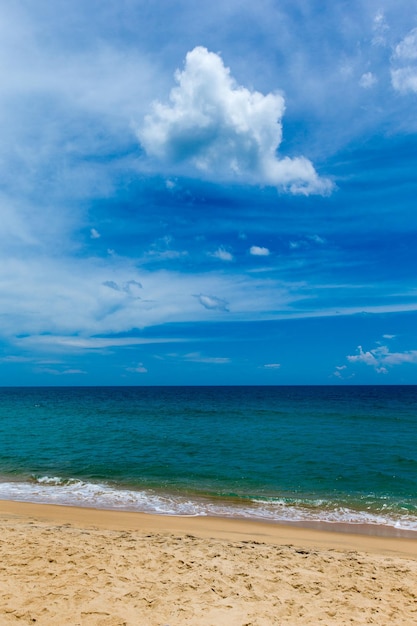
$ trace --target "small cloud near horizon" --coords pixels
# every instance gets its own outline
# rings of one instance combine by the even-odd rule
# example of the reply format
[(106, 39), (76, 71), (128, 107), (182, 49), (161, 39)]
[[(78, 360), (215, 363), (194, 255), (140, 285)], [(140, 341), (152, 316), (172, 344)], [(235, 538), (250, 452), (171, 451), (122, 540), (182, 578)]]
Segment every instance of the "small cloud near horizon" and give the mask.
[(406, 363), (413, 364), (417, 364), (417, 350), (410, 350), (402, 352), (390, 352), (388, 346), (381, 345), (376, 348), (369, 350), (365, 350), (359, 345), (357, 349), (357, 354), (353, 355), (349, 355), (345, 358), (351, 363), (361, 363), (372, 367), (380, 374), (388, 374), (388, 368)]
[(125, 369), (128, 371), (134, 373), (141, 373), (139, 374), (147, 373), (148, 371), (146, 367), (145, 367), (143, 363), (138, 363), (138, 365), (134, 367), (130, 367)]

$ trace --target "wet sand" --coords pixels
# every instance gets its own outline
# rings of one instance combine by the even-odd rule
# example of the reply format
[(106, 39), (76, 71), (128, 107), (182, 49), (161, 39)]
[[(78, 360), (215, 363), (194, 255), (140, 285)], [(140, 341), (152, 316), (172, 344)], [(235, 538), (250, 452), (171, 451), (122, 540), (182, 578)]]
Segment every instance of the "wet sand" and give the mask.
[(171, 517), (2, 501), (0, 505), (0, 624), (95, 626), (179, 626), (184, 624), (208, 626), (322, 625), (365, 624), (413, 626), (417, 623), (417, 539), (352, 534), (229, 519)]

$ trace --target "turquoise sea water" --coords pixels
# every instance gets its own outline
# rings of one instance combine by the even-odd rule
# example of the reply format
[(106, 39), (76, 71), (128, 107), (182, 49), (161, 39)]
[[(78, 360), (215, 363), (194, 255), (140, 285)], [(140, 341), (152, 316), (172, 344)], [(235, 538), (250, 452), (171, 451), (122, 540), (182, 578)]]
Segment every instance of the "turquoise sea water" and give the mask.
[(417, 386), (333, 387), (141, 387), (59, 388), (0, 388), (0, 499), (6, 499), (141, 511), (164, 514), (232, 516), (282, 522), (320, 522), (375, 525), (379, 527), (417, 531)]

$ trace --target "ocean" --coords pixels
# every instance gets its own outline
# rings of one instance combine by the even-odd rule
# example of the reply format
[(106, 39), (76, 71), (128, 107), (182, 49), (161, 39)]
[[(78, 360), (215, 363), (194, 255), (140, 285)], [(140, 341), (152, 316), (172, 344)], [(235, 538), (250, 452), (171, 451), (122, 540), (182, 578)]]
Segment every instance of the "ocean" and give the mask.
[(375, 534), (407, 534), (417, 530), (417, 386), (367, 386), (185, 387), (100, 387), (0, 388), (0, 499), (155, 513), (163, 515), (219, 516), (350, 529), (365, 529)]

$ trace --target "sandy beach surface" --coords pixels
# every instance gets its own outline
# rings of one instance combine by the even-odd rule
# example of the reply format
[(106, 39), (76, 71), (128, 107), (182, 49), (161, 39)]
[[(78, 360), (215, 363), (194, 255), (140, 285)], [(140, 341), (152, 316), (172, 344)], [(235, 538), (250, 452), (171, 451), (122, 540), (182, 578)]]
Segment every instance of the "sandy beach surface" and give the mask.
[(185, 624), (197, 626), (231, 626), (376, 624), (409, 626), (417, 624), (417, 540), (322, 531), (227, 519), (169, 517), (2, 501), (0, 508), (0, 625), (25, 624), (44, 626), (179, 626)]

